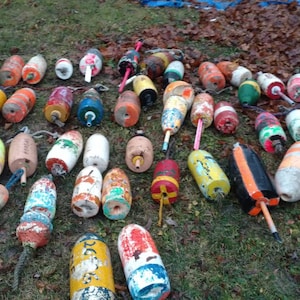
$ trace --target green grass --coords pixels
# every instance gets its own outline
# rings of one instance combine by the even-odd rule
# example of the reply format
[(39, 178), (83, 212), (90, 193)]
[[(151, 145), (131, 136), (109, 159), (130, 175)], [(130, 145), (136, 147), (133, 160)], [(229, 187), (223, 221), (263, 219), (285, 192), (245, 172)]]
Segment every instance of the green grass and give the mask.
[[(159, 205), (153, 201), (149, 190), (155, 164), (165, 157), (161, 151), (163, 136), (160, 123), (162, 108), (162, 90), (158, 81), (159, 97), (156, 105), (147, 112), (142, 112), (138, 124), (132, 128), (123, 128), (112, 121), (112, 112), (118, 96), (117, 84), (122, 80), (117, 71), (112, 74), (105, 71), (92, 80), (91, 85), (100, 82), (108, 86), (110, 90), (101, 94), (105, 109), (105, 116), (100, 125), (90, 128), (81, 127), (76, 117), (76, 110), (82, 95), (82, 90), (74, 92), (74, 103), (69, 120), (62, 129), (50, 124), (44, 118), (43, 109), (52, 89), (59, 85), (88, 87), (78, 69), (79, 59), (89, 47), (105, 48), (111, 42), (117, 46), (124, 45), (121, 49), (133, 47), (134, 37), (144, 34), (151, 39), (151, 28), (170, 26), (176, 28), (184, 28), (187, 19), (196, 26), (201, 14), (196, 10), (186, 8), (178, 9), (141, 7), (137, 1), (38, 1), (15, 0), (1, 4), (2, 16), (0, 20), (0, 60), (2, 61), (17, 49), (25, 60), (38, 53), (42, 53), (47, 59), (48, 69), (43, 81), (34, 87), (38, 97), (36, 105), (25, 120), (6, 129), (4, 119), (0, 120), (0, 137), (5, 141), (23, 126), (28, 126), (32, 132), (42, 129), (62, 133), (70, 129), (79, 129), (85, 140), (95, 132), (101, 132), (110, 140), (110, 158), (109, 169), (118, 166), (125, 170), (130, 179), (133, 198), (132, 208), (125, 220), (111, 221), (105, 218), (101, 212), (91, 219), (82, 219), (71, 213), (70, 202), (76, 176), (82, 168), (81, 157), (72, 172), (63, 178), (54, 178), (57, 189), (57, 212), (53, 223), (54, 227), (50, 241), (46, 246), (35, 251), (35, 255), (22, 273), (19, 292), (12, 292), (13, 272), (23, 248), (15, 235), (30, 186), (47, 172), (44, 162), (51, 145), (46, 136), (36, 140), (39, 157), (39, 165), (35, 174), (28, 179), (26, 187), (16, 186), (11, 190), (9, 202), (0, 212), (0, 299), (17, 300), (64, 300), (69, 298), (69, 256), (75, 242), (80, 235), (89, 231), (95, 232), (102, 236), (111, 251), (115, 285), (124, 289), (117, 289), (117, 299), (130, 299), (116, 245), (118, 234), (126, 224), (135, 223), (148, 227), (156, 244), (169, 275), (172, 289), (169, 299), (232, 299), (291, 300), (299, 298), (300, 266), (299, 258), (300, 234), (299, 223), (300, 203), (282, 203), (270, 211), (284, 243), (280, 245), (273, 240), (262, 214), (252, 217), (242, 211), (233, 191), (219, 204), (205, 201), (187, 167), (187, 157), (192, 150), (195, 130), (187, 117), (175, 140), (176, 149), (174, 157), (180, 167), (180, 197), (174, 205), (163, 209), (163, 227), (157, 227)], [(201, 141), (201, 148), (210, 152), (227, 171), (228, 152), (238, 139), (257, 147), (270, 172), (274, 174), (281, 158), (262, 151), (253, 128), (249, 124), (249, 118), (239, 110), (241, 124), (234, 136), (224, 136), (211, 127), (206, 130)], [(128, 170), (124, 160), (126, 144), (137, 128), (142, 128), (151, 140), (154, 148), (154, 163), (146, 173), (137, 174)], [(227, 47), (204, 40), (198, 41), (184, 35), (175, 43), (178, 48), (195, 48), (208, 58), (235, 57), (239, 51), (236, 46)], [(54, 77), (54, 61), (63, 56), (70, 57), (74, 65), (74, 76), (65, 83)], [(227, 99), (237, 105), (236, 90), (214, 96), (216, 101)], [(105, 67), (116, 69), (118, 59), (105, 57)], [(6, 183), (11, 174), (7, 166), (0, 178), (2, 184)], [(191, 68), (191, 78), (195, 79), (196, 70)]]

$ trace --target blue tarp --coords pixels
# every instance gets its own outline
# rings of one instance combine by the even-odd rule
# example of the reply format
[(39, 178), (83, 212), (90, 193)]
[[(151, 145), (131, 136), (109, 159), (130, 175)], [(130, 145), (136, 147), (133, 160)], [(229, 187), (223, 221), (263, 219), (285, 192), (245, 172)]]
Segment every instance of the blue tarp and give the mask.
[[(166, 1), (160, 0), (140, 0), (141, 4), (154, 7), (178, 7), (178, 8), (182, 7), (186, 5), (192, 5), (192, 3), (188, 2), (189, 1), (175, 0), (164, 0)], [(207, 8), (212, 7), (210, 8), (215, 8), (218, 10), (224, 10), (228, 8), (228, 7), (232, 7), (237, 5), (243, 0), (229, 1), (214, 1), (207, 0), (203, 1), (196, 1), (198, 3), (200, 8), (200, 4), (205, 7)], [(259, 5), (263, 7), (265, 7), (273, 4), (288, 4), (293, 2), (295, 0), (288, 0), (286, 1), (261, 1)], [(300, 0), (298, 0), (297, 3), (300, 4)], [(194, 0), (193, 5), (196, 5)]]

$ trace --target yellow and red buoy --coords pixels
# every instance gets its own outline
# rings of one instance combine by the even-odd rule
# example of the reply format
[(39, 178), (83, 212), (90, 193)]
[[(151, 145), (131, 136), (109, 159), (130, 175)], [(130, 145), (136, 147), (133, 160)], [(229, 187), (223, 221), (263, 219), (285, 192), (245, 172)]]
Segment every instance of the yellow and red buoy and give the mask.
[(80, 132), (76, 130), (71, 130), (66, 132), (57, 139), (47, 155), (45, 162), (46, 167), (52, 175), (57, 176), (62, 176), (70, 173), (76, 164), (82, 152), (83, 148), (83, 140), (82, 136)]
[(11, 95), (4, 104), (2, 108), (2, 114), (6, 121), (12, 123), (18, 123), (22, 121), (29, 113), (33, 108), (36, 102), (36, 94), (34, 90), (30, 88), (20, 88)]
[(102, 183), (103, 179), (101, 174), (97, 167), (93, 166), (87, 166), (82, 169), (79, 173), (76, 178), (72, 196), (71, 206), (73, 213), (80, 217), (89, 218), (94, 216), (98, 214), (101, 203), (101, 195)]
[(18, 84), (22, 77), (22, 70), (25, 64), (25, 63), (22, 57), (18, 55), (11, 55), (13, 56), (7, 58), (4, 62), (0, 70), (0, 85), (6, 87), (11, 86), (15, 86)]
[(60, 127), (64, 126), (65, 122), (66, 122), (70, 115), (73, 104), (73, 94), (70, 88), (62, 86), (59, 86), (54, 89), (51, 93), (47, 102), (44, 108), (44, 113), (45, 117), (50, 123), (54, 123)]
[(4, 143), (0, 137), (0, 175), (1, 175), (5, 166), (6, 152), (6, 148)]
[(115, 220), (119, 220), (123, 219), (127, 216), (130, 211), (132, 202), (132, 196), (130, 182), (128, 177), (124, 171), (120, 168), (115, 167), (109, 170), (106, 174), (103, 180), (102, 193), (102, 205), (103, 213), (108, 219)]
[(129, 291), (133, 299), (144, 299), (161, 300), (165, 299), (169, 296), (171, 291), (170, 282), (166, 269), (153, 239), (148, 231), (138, 224), (129, 224), (123, 228), (119, 234), (118, 241), (118, 249)]
[(73, 247), (70, 256), (69, 267), (70, 289), (70, 300), (85, 299), (92, 299), (115, 300), (115, 289), (111, 257), (109, 249), (101, 237), (97, 234), (89, 232), (84, 234), (78, 238)]

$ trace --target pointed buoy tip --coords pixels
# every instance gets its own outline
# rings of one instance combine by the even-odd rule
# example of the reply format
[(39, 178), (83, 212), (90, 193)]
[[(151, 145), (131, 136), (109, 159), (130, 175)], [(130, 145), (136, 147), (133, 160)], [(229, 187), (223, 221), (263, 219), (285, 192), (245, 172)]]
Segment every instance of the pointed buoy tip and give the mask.
[(272, 233), (273, 236), (276, 241), (281, 244), (282, 242), (283, 244), (283, 242), (278, 233), (279, 232), (276, 232)]

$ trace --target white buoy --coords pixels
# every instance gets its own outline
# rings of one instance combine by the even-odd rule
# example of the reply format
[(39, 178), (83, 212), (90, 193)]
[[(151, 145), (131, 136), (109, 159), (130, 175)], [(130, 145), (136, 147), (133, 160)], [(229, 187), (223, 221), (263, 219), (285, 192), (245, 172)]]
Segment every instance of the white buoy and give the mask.
[(94, 133), (94, 134), (90, 136), (86, 142), (85, 148), (83, 156), (83, 163), (84, 167), (89, 166), (96, 166), (102, 174), (107, 169), (109, 162), (109, 155), (110, 153), (109, 142), (105, 136), (100, 133)]

